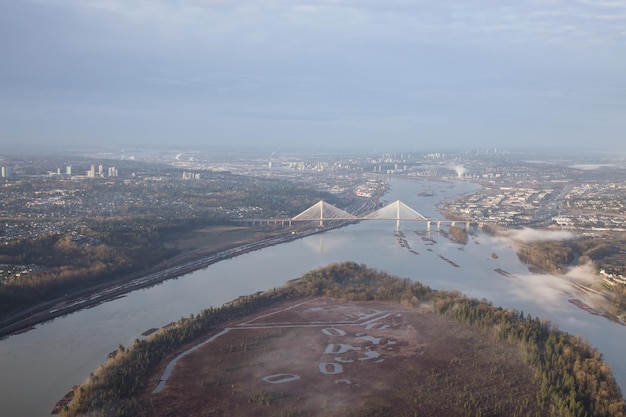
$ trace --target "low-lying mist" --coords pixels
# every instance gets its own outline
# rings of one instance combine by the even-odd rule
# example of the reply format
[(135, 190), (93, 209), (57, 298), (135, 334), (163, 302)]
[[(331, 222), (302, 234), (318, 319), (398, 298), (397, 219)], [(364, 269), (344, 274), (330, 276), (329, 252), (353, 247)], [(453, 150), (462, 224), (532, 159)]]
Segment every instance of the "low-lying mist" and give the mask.
[(577, 237), (577, 236), (574, 232), (566, 230), (553, 230), (539, 229), (523, 228), (521, 229), (510, 229), (501, 231), (499, 235), (507, 238), (515, 242), (525, 242), (548, 241), (553, 240), (560, 241), (573, 239)]
[[(601, 296), (581, 290), (580, 286), (590, 287), (600, 279), (592, 263), (571, 266), (562, 275), (548, 272), (540, 273), (516, 274), (518, 284), (511, 289), (511, 295), (518, 299), (525, 300), (544, 305), (547, 309), (556, 311), (567, 309), (562, 302), (564, 296), (570, 299), (579, 299), (600, 309), (604, 301)], [(522, 228), (523, 229), (505, 230), (499, 231), (496, 239), (499, 243), (516, 251), (524, 244), (543, 241), (563, 241), (575, 239), (579, 236), (572, 231), (564, 230), (553, 230)]]

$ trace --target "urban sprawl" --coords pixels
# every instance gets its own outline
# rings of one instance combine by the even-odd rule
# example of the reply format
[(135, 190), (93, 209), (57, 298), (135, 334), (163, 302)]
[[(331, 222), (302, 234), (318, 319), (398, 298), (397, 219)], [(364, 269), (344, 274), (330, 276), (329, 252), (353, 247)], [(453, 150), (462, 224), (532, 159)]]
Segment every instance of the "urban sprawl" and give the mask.
[[(447, 202), (437, 209), (452, 219), (512, 227), (541, 227), (570, 229), (583, 234), (619, 233), (626, 230), (626, 184), (623, 180), (626, 169), (626, 162), (609, 158), (605, 155), (570, 155), (490, 150), (461, 152), (393, 153), (374, 155), (268, 155), (253, 153), (185, 153), (171, 152), (99, 153), (79, 152), (62, 156), (40, 156), (1, 155), (0, 246), (19, 239), (32, 239), (49, 234), (68, 235), (77, 244), (98, 244), (80, 232), (86, 220), (93, 217), (124, 216), (139, 213), (165, 216), (198, 210), (188, 199), (175, 197), (202, 188), (203, 184), (217, 184), (225, 178), (277, 179), (314, 186), (317, 190), (349, 200), (373, 198), (392, 177), (432, 179), (432, 193), (436, 194), (438, 183), (449, 181), (469, 181), (479, 184), (478, 192)], [(211, 210), (226, 219), (291, 217), (296, 214), (278, 210), (272, 211), (251, 204), (236, 206), (207, 202), (203, 210)], [(0, 282), (7, 278), (26, 275), (40, 268), (36, 265), (0, 265)], [(599, 271), (611, 285), (626, 283), (622, 275), (610, 268)]]

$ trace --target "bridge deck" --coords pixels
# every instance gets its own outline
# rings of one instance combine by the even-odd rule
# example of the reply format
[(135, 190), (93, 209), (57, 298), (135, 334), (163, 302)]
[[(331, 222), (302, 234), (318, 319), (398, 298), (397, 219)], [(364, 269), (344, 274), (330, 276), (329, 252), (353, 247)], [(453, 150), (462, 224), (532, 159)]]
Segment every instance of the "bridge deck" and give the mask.
[(245, 221), (264, 223), (282, 224), (296, 222), (319, 222), (322, 226), (324, 222), (339, 221), (363, 221), (367, 220), (402, 221), (419, 221), (426, 222), (429, 228), (432, 223), (436, 223), (438, 227), (442, 223), (451, 223), (449, 224), (462, 223), (469, 224), (471, 221), (463, 220), (437, 219), (427, 218), (404, 203), (398, 200), (364, 216), (357, 216), (342, 210), (322, 200), (292, 218), (266, 219), (250, 219)]

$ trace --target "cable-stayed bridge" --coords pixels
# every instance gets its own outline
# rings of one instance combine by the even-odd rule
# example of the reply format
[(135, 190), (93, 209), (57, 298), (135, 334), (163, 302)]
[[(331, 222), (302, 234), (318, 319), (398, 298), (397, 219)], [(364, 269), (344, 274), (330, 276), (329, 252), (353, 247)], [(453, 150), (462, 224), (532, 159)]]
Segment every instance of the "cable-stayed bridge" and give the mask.
[(325, 222), (352, 222), (368, 220), (395, 220), (398, 229), (401, 221), (419, 221), (426, 222), (429, 232), (432, 224), (436, 224), (437, 230), (439, 230), (442, 223), (448, 223), (454, 226), (457, 223), (465, 224), (467, 230), (471, 226), (469, 221), (459, 221), (444, 219), (431, 219), (426, 217), (399, 200), (396, 201), (368, 214), (357, 216), (340, 209), (322, 200), (292, 218), (276, 219), (253, 219), (247, 220), (253, 223), (285, 224), (292, 225), (293, 222), (318, 222), (320, 227), (323, 227)]

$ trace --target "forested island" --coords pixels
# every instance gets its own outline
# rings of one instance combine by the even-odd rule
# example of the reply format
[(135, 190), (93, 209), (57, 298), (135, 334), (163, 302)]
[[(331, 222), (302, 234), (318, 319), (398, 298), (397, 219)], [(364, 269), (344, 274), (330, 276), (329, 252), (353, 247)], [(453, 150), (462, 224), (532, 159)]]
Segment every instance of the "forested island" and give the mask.
[[(120, 345), (117, 355), (91, 375), (88, 382), (75, 390), (75, 398), (60, 411), (63, 416), (156, 416), (163, 412), (153, 385), (168, 362), (181, 353), (193, 350), (203, 340), (221, 334), (227, 329), (251, 323), (307, 303), (315, 302), (367, 309), (366, 329), (373, 329), (375, 311), (388, 308), (392, 312), (383, 316), (391, 325), (378, 327), (379, 337), (355, 333), (372, 342), (363, 349), (354, 347), (353, 355), (334, 359), (339, 365), (319, 364), (324, 374), (359, 361), (356, 354), (380, 355), (380, 376), (388, 366), (396, 366), (398, 380), (378, 386), (356, 414), (373, 416), (394, 415), (401, 416), (430, 415), (434, 412), (450, 415), (533, 416), (626, 416), (624, 400), (608, 366), (600, 353), (579, 337), (560, 331), (550, 323), (520, 312), (503, 309), (462, 295), (456, 292), (436, 291), (418, 282), (389, 275), (352, 262), (345, 262), (312, 271), (282, 287), (239, 298), (219, 308), (210, 308), (179, 322), (168, 329), (159, 331), (127, 348)], [(254, 415), (351, 415), (348, 409), (330, 408), (329, 399), (317, 401), (326, 408), (315, 413), (307, 412), (307, 394), (291, 395), (289, 391), (272, 391), (268, 388), (248, 396), (245, 406), (254, 409)], [(288, 338), (302, 352), (311, 346), (299, 346), (297, 342), (305, 330), (287, 330), (277, 326), (271, 329), (249, 334), (236, 343), (226, 341), (214, 348), (219, 352), (253, 357), (256, 367), (265, 361), (258, 354), (280, 357), (272, 341)], [(424, 343), (413, 346), (411, 339), (383, 337), (385, 331), (398, 330), (409, 336), (420, 320), (434, 323), (441, 329), (429, 336), (434, 339), (445, 333), (459, 344), (461, 350), (450, 357), (438, 356), (436, 347), (429, 349)], [(210, 382), (209, 375), (199, 385), (184, 392), (192, 404), (194, 393), (219, 392), (222, 397), (236, 400), (246, 387), (226, 379)], [(333, 342), (346, 333), (339, 326), (325, 329)], [(375, 392), (385, 392), (392, 385), (394, 395), (386, 400), (376, 396)], [(217, 359), (231, 371), (227, 355)], [(346, 379), (337, 379), (343, 388), (354, 386)], [(190, 415), (182, 409), (162, 415)], [(414, 362), (426, 359), (422, 368), (413, 368)], [(225, 378), (218, 366), (211, 369), (221, 378)], [(516, 374), (507, 373), (510, 366), (518, 366)], [(408, 320), (415, 314), (422, 319), (416, 321)], [(211, 398), (203, 397), (202, 404), (210, 402)], [(181, 408), (188, 401), (180, 397)], [(331, 351), (341, 345), (334, 342)], [(356, 379), (358, 374), (347, 374)], [(204, 360), (200, 354), (195, 360)]]

